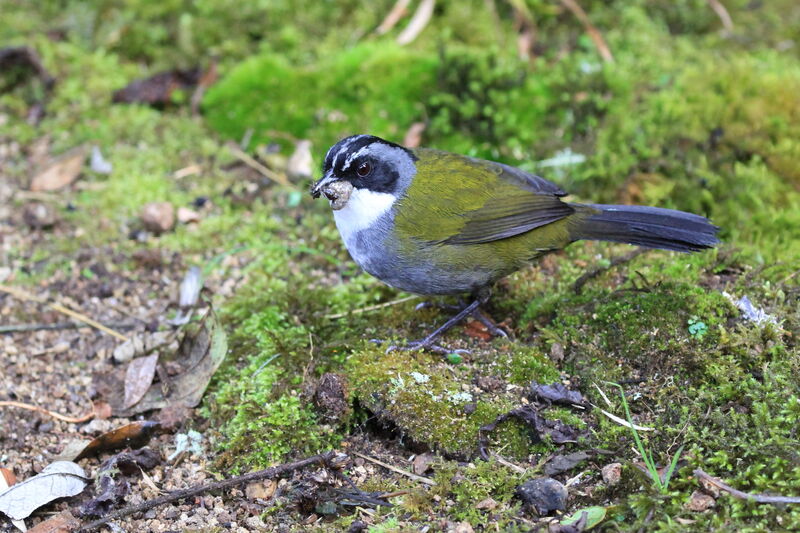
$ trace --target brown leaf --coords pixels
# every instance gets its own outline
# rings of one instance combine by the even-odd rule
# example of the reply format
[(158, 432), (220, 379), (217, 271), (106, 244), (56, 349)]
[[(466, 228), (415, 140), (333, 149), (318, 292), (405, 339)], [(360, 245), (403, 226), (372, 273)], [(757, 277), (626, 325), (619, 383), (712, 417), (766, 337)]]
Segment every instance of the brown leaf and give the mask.
[(46, 191), (52, 191), (60, 189), (72, 183), (79, 175), (83, 167), (87, 152), (85, 147), (81, 146), (73, 149), (64, 154), (58, 158), (49, 166), (41, 172), (34, 176), (30, 185), (30, 190), (35, 192)]
[(171, 362), (177, 371), (170, 375), (169, 391), (165, 392), (160, 383), (153, 383), (140, 401), (130, 408), (124, 408), (122, 397), (111, 397), (109, 401), (117, 416), (127, 416), (176, 404), (188, 407), (194, 407), (199, 403), (212, 376), (224, 359), (227, 352), (227, 337), (214, 312), (210, 311), (197, 327), (186, 330), (179, 347)]
[(189, 90), (194, 88), (201, 79), (202, 73), (200, 68), (185, 70), (173, 70), (160, 72), (150, 77), (134, 81), (122, 89), (115, 92), (112, 99), (113, 103), (141, 103), (161, 108), (175, 103), (173, 93), (180, 90)]
[(28, 533), (71, 533), (78, 530), (82, 523), (77, 519), (68, 511), (64, 511), (59, 514), (39, 523), (35, 527), (28, 529)]
[(425, 472), (429, 470), (430, 466), (435, 460), (435, 456), (430, 453), (424, 453), (416, 456), (412, 462), (412, 469), (415, 474), (420, 475), (424, 474)]
[(126, 447), (137, 448), (143, 446), (149, 441), (151, 437), (160, 427), (159, 423), (151, 421), (138, 421), (120, 427), (105, 433), (92, 440), (80, 454), (76, 457), (75, 461), (92, 456), (98, 453)]
[(200, 221), (200, 214), (193, 210), (182, 206), (177, 209), (177, 217), (178, 221), (184, 224), (195, 223)]
[(701, 512), (715, 506), (716, 503), (714, 498), (698, 490), (695, 490), (690, 497), (690, 500), (686, 504), (686, 508), (695, 512)]
[(620, 482), (621, 477), (621, 473), (622, 467), (621, 463), (615, 462), (607, 465), (603, 467), (601, 471), (603, 480), (607, 485), (611, 486), (615, 485)]
[(468, 336), (472, 338), (479, 339), (485, 341), (491, 340), (492, 336), (487, 327), (480, 322), (476, 320), (471, 320), (466, 323), (464, 329), (464, 333)]
[(13, 471), (9, 469), (4, 467), (0, 467), (0, 475), (5, 480), (6, 486), (10, 486), (16, 484), (16, 477)]
[(106, 402), (100, 401), (96, 401), (93, 405), (96, 420), (97, 419), (104, 420), (110, 418), (112, 414), (112, 409), (110, 405)]
[(144, 396), (152, 383), (155, 376), (156, 367), (158, 360), (158, 354), (153, 354), (149, 356), (133, 359), (128, 365), (125, 379), (123, 408), (128, 409), (140, 401)]
[(245, 489), (245, 494), (248, 499), (253, 500), (258, 499), (267, 500), (271, 498), (275, 492), (277, 487), (277, 482), (274, 480), (266, 480), (248, 484)]

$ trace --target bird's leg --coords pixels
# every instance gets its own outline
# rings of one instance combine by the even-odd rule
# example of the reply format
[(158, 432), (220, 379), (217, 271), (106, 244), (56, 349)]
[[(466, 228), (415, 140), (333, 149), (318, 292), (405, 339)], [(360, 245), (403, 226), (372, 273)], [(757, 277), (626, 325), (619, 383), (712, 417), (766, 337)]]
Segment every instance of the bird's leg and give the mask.
[(394, 345), (387, 347), (387, 353), (396, 350), (427, 350), (442, 354), (446, 354), (451, 351), (435, 344), (434, 343), (436, 339), (475, 311), (483, 302), (479, 299), (475, 299), (472, 303), (465, 307), (441, 326), (421, 340), (409, 342), (405, 347), (399, 347)]

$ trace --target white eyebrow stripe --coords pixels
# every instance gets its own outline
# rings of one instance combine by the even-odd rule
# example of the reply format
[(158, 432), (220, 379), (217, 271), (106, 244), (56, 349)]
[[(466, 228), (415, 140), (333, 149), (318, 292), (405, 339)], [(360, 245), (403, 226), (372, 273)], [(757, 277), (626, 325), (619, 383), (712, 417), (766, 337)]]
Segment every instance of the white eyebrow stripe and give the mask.
[(365, 146), (353, 153), (348, 156), (342, 168), (342, 172), (348, 169), (354, 160), (361, 156), (365, 151), (366, 153), (371, 145), (372, 144)]

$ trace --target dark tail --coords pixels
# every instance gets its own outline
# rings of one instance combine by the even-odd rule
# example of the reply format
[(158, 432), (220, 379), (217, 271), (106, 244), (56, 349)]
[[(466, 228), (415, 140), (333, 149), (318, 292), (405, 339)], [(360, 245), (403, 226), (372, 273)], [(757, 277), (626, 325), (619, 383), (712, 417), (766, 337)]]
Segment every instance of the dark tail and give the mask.
[(719, 229), (705, 217), (680, 211), (653, 207), (621, 205), (593, 205), (571, 204), (577, 211), (586, 213), (585, 216), (574, 217), (575, 225), (570, 229), (573, 240), (584, 239), (610, 241), (681, 252), (690, 252), (711, 248), (720, 242), (716, 236)]

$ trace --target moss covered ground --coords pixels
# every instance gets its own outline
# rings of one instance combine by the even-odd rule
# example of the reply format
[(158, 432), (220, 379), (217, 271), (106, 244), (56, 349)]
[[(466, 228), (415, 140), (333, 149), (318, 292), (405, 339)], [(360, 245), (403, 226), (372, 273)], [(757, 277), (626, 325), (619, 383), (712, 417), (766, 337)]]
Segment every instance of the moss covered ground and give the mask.
[[(442, 2), (420, 37), (405, 48), (373, 33), (393, 2), (232, 2), (227, 0), (94, 2), (6, 0), (0, 20), (0, 46), (30, 45), (56, 80), (42, 121), (31, 124), (26, 113), (45, 90), (32, 80), (0, 94), (1, 177), (22, 187), (30, 176), (32, 155), (43, 138), (55, 155), (85, 143), (97, 145), (115, 168), (110, 176), (88, 173), (69, 191), (47, 198), (70, 231), (43, 234), (35, 249), (15, 247), (3, 252), (17, 283), (38, 283), (84, 248), (110, 245), (125, 258), (144, 247), (175, 252), (220, 284), (234, 271), (243, 277), (233, 295), (213, 299), (231, 334), (232, 356), (213, 381), (202, 410), (218, 431), (218, 470), (243, 471), (345, 444), (355, 434), (393, 440), (402, 450), (436, 452), (435, 487), (427, 489), (401, 477), (376, 481), (376, 490), (409, 492), (372, 517), (374, 531), (402, 531), (466, 520), (476, 529), (496, 522), (502, 530), (529, 530), (535, 520), (512, 495), (517, 484), (536, 475), (551, 454), (603, 449), (562, 478), (583, 474), (571, 491), (568, 512), (593, 504), (609, 507), (603, 531), (752, 531), (800, 529), (800, 507), (758, 504), (722, 495), (708, 512), (692, 512), (685, 506), (698, 485), (691, 472), (699, 467), (743, 491), (800, 495), (800, 274), (800, 7), (792, 0), (724, 2), (735, 24), (727, 31), (705, 0), (581, 2), (613, 53), (614, 63), (603, 61), (579, 22), (557, 2)], [(471, 350), (460, 362), (415, 351), (388, 354), (370, 339), (417, 339), (448, 315), (410, 300), (369, 312), (352, 312), (405, 297), (359, 271), (344, 252), (327, 206), (306, 195), (308, 179), (287, 187), (266, 183), (243, 170), (226, 143), (243, 141), (245, 151), (288, 158), (294, 139), (311, 139), (316, 167), (328, 146), (349, 133), (368, 132), (400, 142), (412, 122), (426, 122), (423, 144), (514, 164), (554, 180), (581, 201), (649, 204), (704, 213), (722, 228), (720, 248), (693, 256), (651, 251), (598, 275), (577, 294), (572, 285), (581, 275), (629, 251), (624, 245), (580, 243), (500, 282), (487, 312), (514, 333), (511, 340), (486, 341), (460, 327), (445, 336), (446, 345)], [(505, 422), (491, 437), (491, 449), (528, 468), (526, 475), (476, 456), (478, 428), (522, 403), (530, 382), (567, 382), (598, 406), (622, 416), (622, 405), (608, 381), (623, 383), (636, 423), (656, 429), (642, 438), (662, 466), (683, 445), (682, 460), (667, 493), (659, 493), (639, 471), (631, 433), (595, 410), (548, 409), (546, 413), (583, 431), (577, 444), (534, 443), (520, 422)], [(164, 109), (110, 103), (113, 90), (166, 68), (208, 65), (214, 57), (222, 77), (204, 96), (200, 115), (192, 113), (181, 96)], [(155, 200), (188, 207), (201, 195), (213, 204), (200, 222), (142, 242), (128, 238), (142, 204)], [(319, 415), (308, 392), (326, 371), (342, 375), (352, 409), (333, 422)], [(537, 30), (533, 58), (519, 58), (512, 5), (524, 5)], [(761, 324), (746, 320), (733, 302), (745, 296), (776, 320)], [(624, 463), (622, 484), (603, 484), (599, 468), (615, 460)], [(348, 527), (356, 515), (345, 513), (322, 524), (332, 531)], [(199, 171), (178, 179), (174, 172), (198, 164)], [(490, 496), (497, 506), (475, 508)]]

